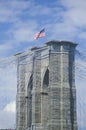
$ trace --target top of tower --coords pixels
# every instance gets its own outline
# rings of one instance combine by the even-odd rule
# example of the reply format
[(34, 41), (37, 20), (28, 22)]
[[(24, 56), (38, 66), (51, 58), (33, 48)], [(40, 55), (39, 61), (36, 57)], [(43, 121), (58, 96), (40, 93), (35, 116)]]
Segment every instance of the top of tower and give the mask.
[[(44, 50), (49, 46), (57, 44), (58, 45), (66, 45), (74, 47), (78, 46), (77, 45), (76, 43), (68, 41), (60, 41), (56, 40), (53, 40), (46, 42), (44, 46), (37, 46), (30, 48), (26, 51), (22, 52), (18, 52), (18, 53), (14, 55), (18, 57), (25, 55), (33, 53), (35, 51), (39, 51)], [(55, 45), (55, 47), (56, 47), (56, 46)]]
[(57, 44), (62, 44), (60, 45), (64, 44), (68, 45), (66, 44), (70, 45), (69, 44), (73, 46), (76, 46), (77, 44), (73, 42), (67, 41), (60, 41), (52, 40), (50, 41), (45, 43), (46, 45)]

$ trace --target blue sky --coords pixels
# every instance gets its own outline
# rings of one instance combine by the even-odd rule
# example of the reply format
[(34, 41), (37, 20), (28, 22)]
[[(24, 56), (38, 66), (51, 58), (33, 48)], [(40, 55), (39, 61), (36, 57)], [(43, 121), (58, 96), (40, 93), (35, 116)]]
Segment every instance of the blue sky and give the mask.
[[(34, 46), (40, 46), (44, 45), (45, 42), (51, 40), (66, 40), (78, 43), (77, 50), (82, 53), (76, 55), (76, 78), (77, 96), (77, 100), (81, 99), (82, 103), (81, 104), (82, 107), (86, 107), (86, 98), (85, 94), (86, 90), (85, 84), (86, 86), (86, 49), (86, 19), (85, 15), (86, 11), (86, 0), (70, 0), (72, 1), (66, 0), (0, 0), (0, 64), (0, 93), (1, 91), (0, 98), (0, 128), (6, 128), (10, 127), (14, 128), (15, 126), (15, 104), (16, 84), (17, 80), (16, 79), (16, 63), (15, 65), (13, 61), (13, 57), (12, 57), (15, 53), (24, 51), (28, 48)], [(34, 40), (34, 34), (42, 29), (43, 28), (45, 28), (46, 36), (45, 38), (41, 38), (37, 40)], [(80, 108), (80, 103), (77, 103), (77, 108)], [(80, 123), (80, 115), (78, 114), (78, 119)], [(83, 125), (79, 123), (79, 129)]]

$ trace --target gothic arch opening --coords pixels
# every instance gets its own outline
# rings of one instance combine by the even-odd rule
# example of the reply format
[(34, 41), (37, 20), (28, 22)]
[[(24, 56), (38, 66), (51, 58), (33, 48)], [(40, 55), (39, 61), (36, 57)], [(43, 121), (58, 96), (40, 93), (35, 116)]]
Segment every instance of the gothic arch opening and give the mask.
[(28, 90), (31, 91), (32, 91), (33, 81), (33, 76), (32, 73), (29, 79), (28, 86)]
[(43, 88), (45, 88), (49, 86), (49, 69), (47, 69), (44, 76), (43, 81)]
[(33, 81), (33, 75), (32, 73), (29, 79), (28, 86), (28, 126), (31, 127), (32, 121), (32, 95)]
[[(42, 108), (42, 123), (45, 125), (48, 120), (49, 106), (47, 105), (49, 104), (48, 101), (49, 96), (48, 98), (48, 93), (49, 79), (49, 69), (47, 68), (44, 75), (43, 80), (43, 84), (41, 96)], [(46, 108), (46, 106), (47, 106), (47, 107)], [(47, 113), (47, 114), (46, 115), (46, 113)]]

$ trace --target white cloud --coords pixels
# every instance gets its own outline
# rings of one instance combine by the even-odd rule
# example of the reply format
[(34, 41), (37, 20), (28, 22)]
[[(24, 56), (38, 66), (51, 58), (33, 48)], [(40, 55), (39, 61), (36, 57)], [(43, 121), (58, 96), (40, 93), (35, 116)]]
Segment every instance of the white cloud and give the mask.
[(82, 32), (79, 34), (79, 38), (84, 39), (86, 40), (86, 32)]
[(49, 15), (53, 13), (51, 8), (47, 7), (48, 6), (38, 5), (34, 5), (33, 3), (33, 8), (30, 9), (30, 13), (31, 11), (30, 15), (35, 16), (41, 16), (39, 15), (43, 16), (46, 15), (44, 16)]
[(15, 41), (17, 41), (18, 44), (20, 44), (20, 42), (31, 41), (33, 41), (35, 30), (37, 27), (38, 26), (36, 22), (34, 21), (30, 21), (32, 20), (28, 21), (27, 23), (25, 22), (19, 22), (16, 26), (16, 23), (13, 29), (8, 32), (11, 33), (12, 33)]
[(81, 8), (86, 7), (86, 1), (84, 0), (70, 0), (72, 1), (66, 0), (61, 0), (61, 4), (67, 7), (68, 8), (74, 8), (78, 7), (80, 8), (83, 7)]
[(16, 113), (16, 102), (14, 101), (12, 102), (11, 102), (5, 106), (4, 111), (9, 112), (10, 112)]
[(15, 126), (16, 116), (15, 101), (14, 101), (16, 97), (17, 81), (16, 68), (15, 64), (11, 63), (13, 62), (13, 60), (10, 56), (10, 58), (8, 58), (0, 60), (1, 64), (0, 65), (0, 103), (1, 101), (0, 106), (0, 128), (6, 129), (7, 128), (14, 128)]
[(73, 0), (69, 1), (70, 0), (61, 0), (62, 4), (66, 9), (65, 13), (65, 17), (67, 20), (71, 20), (75, 26), (81, 26), (81, 27), (86, 25), (86, 19), (85, 15), (86, 9), (86, 1), (84, 0), (75, 0), (77, 1)]
[(15, 122), (16, 124), (16, 116), (15, 105), (15, 101), (11, 102), (5, 106), (3, 110), (0, 110), (0, 128), (4, 129), (15, 128), (16, 127)]
[(31, 2), (27, 1), (22, 1), (24, 0), (20, 1), (19, 0), (11, 1), (9, 0), (5, 1), (4, 0), (0, 2), (0, 22), (13, 22), (17, 20), (19, 16), (22, 12), (22, 10), (23, 12), (25, 8), (26, 10), (29, 6), (30, 8)]
[[(1, 60), (0, 63), (1, 61), (0, 68), (0, 93), (1, 91), (0, 98), (0, 102), (4, 101), (3, 102), (3, 106), (7, 105), (6, 104), (7, 101), (7, 103), (15, 99), (16, 97), (17, 82), (17, 74), (16, 69), (17, 69), (14, 63), (12, 62), (14, 62), (12, 58), (11, 61), (8, 57), (7, 61), (5, 58), (5, 60)], [(2, 103), (1, 105), (0, 103), (0, 109), (1, 107)]]
[[(12, 49), (12, 45), (8, 43), (4, 43), (6, 44), (0, 44), (0, 55), (3, 55), (4, 54), (8, 51)], [(2, 57), (3, 56), (1, 56), (1, 57)]]

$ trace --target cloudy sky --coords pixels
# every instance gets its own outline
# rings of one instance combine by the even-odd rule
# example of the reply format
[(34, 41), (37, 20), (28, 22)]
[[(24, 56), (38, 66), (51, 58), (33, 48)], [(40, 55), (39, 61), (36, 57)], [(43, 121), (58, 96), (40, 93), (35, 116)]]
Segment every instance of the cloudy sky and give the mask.
[[(77, 97), (77, 107), (79, 112), (78, 117), (79, 127), (80, 130), (85, 130), (86, 128), (84, 121), (86, 122), (86, 119), (84, 118), (86, 114), (86, 109), (85, 111), (86, 105), (86, 86), (85, 88), (86, 82), (86, 50), (85, 52), (86, 46), (86, 0), (0, 0), (0, 94), (0, 128), (15, 128), (15, 108), (16, 86), (17, 81), (16, 76), (16, 64), (13, 59), (15, 59), (13, 56), (15, 53), (24, 51), (28, 48), (34, 46), (42, 46), (46, 41), (53, 40), (65, 40), (72, 41), (76, 43), (78, 43), (76, 57), (76, 77)], [(37, 40), (34, 40), (34, 34), (42, 29), (43, 28), (45, 28), (46, 36), (45, 38), (41, 38)], [(80, 112), (81, 108), (83, 111)], [(84, 128), (80, 129), (82, 126)], [(81, 120), (82, 117), (82, 122)]]

